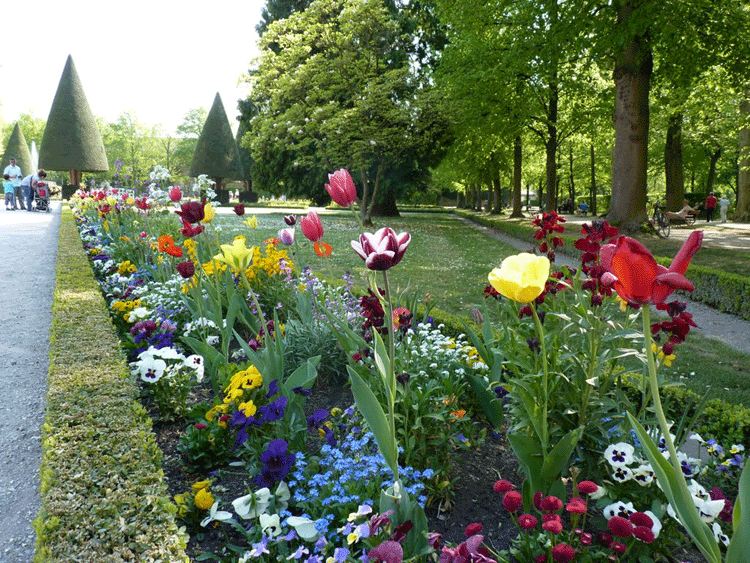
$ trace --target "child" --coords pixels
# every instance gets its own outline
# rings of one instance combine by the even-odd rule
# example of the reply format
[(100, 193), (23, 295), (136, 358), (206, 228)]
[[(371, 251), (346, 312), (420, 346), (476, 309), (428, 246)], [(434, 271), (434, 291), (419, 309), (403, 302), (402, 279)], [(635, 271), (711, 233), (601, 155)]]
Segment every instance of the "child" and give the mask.
[(14, 185), (10, 178), (9, 174), (4, 174), (3, 177), (4, 179), (3, 184), (5, 199), (6, 210), (11, 210), (15, 208), (14, 189)]

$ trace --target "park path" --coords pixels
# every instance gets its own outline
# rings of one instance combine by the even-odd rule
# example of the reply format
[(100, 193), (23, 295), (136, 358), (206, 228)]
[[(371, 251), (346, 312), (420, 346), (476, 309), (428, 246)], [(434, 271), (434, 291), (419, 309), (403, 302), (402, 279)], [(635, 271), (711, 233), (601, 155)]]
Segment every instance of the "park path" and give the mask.
[[(730, 347), (750, 355), (750, 322), (737, 316), (720, 312), (699, 302), (690, 300), (688, 311), (693, 314), (693, 318), (698, 327), (694, 330), (706, 337), (717, 340)], [(750, 224), (707, 225), (702, 223), (695, 227), (704, 229), (704, 246), (700, 251), (709, 251), (712, 246), (743, 249), (750, 248)], [(531, 251), (532, 244), (478, 224), (468, 219), (462, 219), (466, 224), (482, 231), (488, 236), (505, 243), (521, 251)], [(557, 264), (578, 268), (579, 263), (559, 252), (556, 257)], [(685, 240), (689, 234), (691, 229), (673, 229), (670, 237)], [(585, 223), (588, 219), (580, 218), (568, 218), (568, 223)]]
[(39, 485), (39, 468), (41, 460), (41, 426), (43, 422), (49, 362), (49, 338), (51, 322), (51, 307), (55, 285), (60, 216), (60, 202), (52, 202), (52, 213), (0, 210), (0, 327), (2, 343), (0, 347), (0, 384), (4, 397), (0, 404), (0, 528), (0, 563), (27, 563), (33, 559), (36, 538), (31, 523), (40, 510)]

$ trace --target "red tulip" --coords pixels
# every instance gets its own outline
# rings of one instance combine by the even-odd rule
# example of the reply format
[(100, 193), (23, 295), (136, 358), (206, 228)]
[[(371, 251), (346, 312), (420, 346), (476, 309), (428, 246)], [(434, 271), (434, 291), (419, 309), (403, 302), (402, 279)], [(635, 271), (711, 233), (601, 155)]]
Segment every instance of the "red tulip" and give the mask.
[(356, 200), (357, 194), (351, 175), (346, 169), (341, 169), (329, 175), (329, 180), (330, 184), (326, 184), (325, 187), (329, 194), (332, 200), (342, 207), (348, 207)]
[(303, 233), (310, 241), (315, 242), (319, 241), (322, 237), (324, 232), (322, 224), (318, 215), (315, 211), (309, 211), (307, 215), (301, 219), (300, 226)]
[(603, 246), (601, 250), (601, 264), (608, 271), (600, 278), (604, 286), (612, 286), (623, 299), (632, 304), (661, 304), (676, 290), (692, 291), (694, 287), (684, 274), (692, 257), (702, 244), (703, 231), (693, 231), (686, 241), (668, 269), (658, 264), (650, 252), (637, 240), (624, 236), (617, 239), (616, 243)]
[(171, 187), (168, 193), (169, 193), (169, 197), (172, 202), (178, 202), (182, 198), (182, 194), (180, 189), (178, 186), (174, 186), (172, 187)]
[(245, 208), (244, 204), (241, 203), (234, 206), (234, 212), (239, 216), (243, 216), (245, 212)]
[(358, 241), (352, 241), (351, 246), (365, 262), (367, 269), (384, 271), (398, 264), (401, 260), (410, 242), (410, 233), (400, 233), (396, 235), (392, 228), (385, 227), (380, 229), (375, 233), (363, 233)]
[(194, 201), (190, 202), (181, 203), (181, 209), (174, 212), (179, 215), (185, 223), (198, 223), (203, 220), (205, 216), (204, 209), (204, 204), (201, 202)]

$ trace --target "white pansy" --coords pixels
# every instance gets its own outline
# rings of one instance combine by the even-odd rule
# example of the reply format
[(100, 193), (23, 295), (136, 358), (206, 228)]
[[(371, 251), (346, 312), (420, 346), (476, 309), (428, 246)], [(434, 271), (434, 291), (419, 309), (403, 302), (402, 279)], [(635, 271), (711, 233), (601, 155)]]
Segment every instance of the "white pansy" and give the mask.
[(628, 465), (634, 461), (634, 447), (627, 443), (619, 442), (621, 443), (612, 444), (608, 446), (603, 455), (609, 464), (615, 467)]
[(236, 499), (232, 503), (235, 511), (241, 518), (246, 519), (254, 518), (266, 512), (271, 501), (272, 497), (270, 490), (265, 486), (257, 491)]
[(295, 529), (300, 538), (306, 541), (311, 541), (317, 538), (318, 534), (314, 521), (309, 518), (294, 516), (288, 518), (286, 522)]
[(653, 533), (655, 538), (658, 536), (662, 528), (662, 525), (660, 521), (652, 511), (648, 510), (643, 512), (650, 517), (653, 523), (651, 529)]
[(278, 514), (268, 515), (270, 514), (261, 514), (259, 517), (259, 523), (263, 534), (270, 537), (277, 537), (281, 532), (280, 518)]
[(215, 521), (226, 521), (231, 519), (233, 515), (229, 512), (225, 511), (218, 511), (218, 501), (215, 501), (210, 510), (208, 515), (201, 521), (201, 526), (203, 527), (207, 526), (210, 522)]
[(184, 365), (191, 368), (195, 370), (196, 375), (196, 379), (199, 383), (203, 380), (205, 369), (204, 360), (202, 356), (195, 354), (184, 359)]
[(715, 538), (717, 542), (721, 542), (724, 546), (728, 546), (730, 542), (729, 538), (723, 531), (719, 523), (714, 521), (712, 528), (713, 533)]
[(617, 501), (605, 507), (602, 512), (608, 521), (615, 516), (619, 516), (627, 518), (636, 511), (632, 502), (627, 502)]

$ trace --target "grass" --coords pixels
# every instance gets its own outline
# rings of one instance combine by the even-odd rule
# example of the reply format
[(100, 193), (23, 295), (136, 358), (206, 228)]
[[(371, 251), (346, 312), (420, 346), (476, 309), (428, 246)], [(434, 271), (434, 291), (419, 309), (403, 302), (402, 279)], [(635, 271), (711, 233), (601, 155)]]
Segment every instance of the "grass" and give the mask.
[[(408, 287), (422, 295), (428, 294), (436, 306), (451, 313), (468, 317), (472, 306), (482, 303), (482, 291), (487, 284), (487, 274), (506, 256), (518, 252), (514, 248), (494, 240), (450, 214), (426, 213), (403, 213), (402, 217), (385, 220), (374, 228), (387, 225), (399, 232), (408, 231), (413, 238), (402, 262), (389, 272), (394, 285), (402, 291)], [(676, 349), (677, 358), (671, 369), (665, 368), (664, 375), (669, 381), (676, 382), (701, 395), (709, 391), (709, 398), (719, 398), (733, 404), (740, 404), (750, 407), (750, 357), (718, 341), (703, 337), (693, 332), (685, 343)], [(330, 278), (338, 277), (348, 270), (364, 283), (366, 270), (362, 261), (350, 248), (350, 241), (358, 236), (360, 228), (350, 214), (338, 212), (321, 215), (325, 233), (322, 240), (332, 245), (333, 253), (328, 260), (317, 257), (298, 227), (297, 235), (302, 263), (310, 265), (315, 271)], [(258, 229), (250, 234), (236, 216), (222, 216), (217, 220), (224, 230), (246, 234), (249, 244), (277, 235), (279, 229), (285, 226), (282, 214), (258, 214)], [(740, 250), (712, 248), (710, 252), (699, 252), (692, 262), (729, 271), (750, 276), (750, 260), (737, 260)], [(674, 256), (682, 243), (678, 240), (643, 236), (643, 241), (655, 255)], [(570, 225), (569, 234), (577, 235), (581, 227)]]
[[(374, 227), (389, 226), (397, 232), (408, 231), (413, 237), (401, 263), (389, 271), (389, 279), (396, 291), (410, 290), (429, 295), (434, 305), (451, 313), (468, 315), (472, 306), (482, 302), (482, 292), (487, 284), (487, 274), (507, 256), (517, 251), (511, 247), (493, 240), (478, 231), (467, 228), (461, 220), (447, 213), (405, 213), (399, 218), (394, 218)], [(330, 244), (333, 249), (330, 259), (323, 259), (314, 254), (312, 246), (297, 227), (296, 236), (300, 252), (297, 262), (311, 266), (315, 272), (331, 279), (340, 277), (348, 270), (365, 285), (366, 270), (363, 262), (351, 248), (350, 242), (358, 238), (361, 229), (349, 212), (321, 215), (324, 228), (323, 242)], [(263, 239), (277, 235), (279, 229), (285, 227), (282, 214), (258, 214), (258, 229), (249, 233), (237, 216), (223, 216), (216, 219), (225, 231), (245, 234), (248, 239), (247, 244), (256, 244)]]

